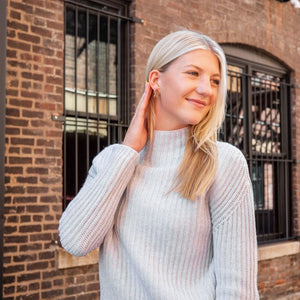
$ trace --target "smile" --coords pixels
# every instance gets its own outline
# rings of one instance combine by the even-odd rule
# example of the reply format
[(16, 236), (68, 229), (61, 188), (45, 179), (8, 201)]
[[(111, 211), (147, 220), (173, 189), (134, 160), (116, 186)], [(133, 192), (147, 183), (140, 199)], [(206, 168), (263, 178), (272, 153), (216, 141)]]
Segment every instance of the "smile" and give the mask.
[(185, 99), (191, 104), (197, 107), (198, 108), (203, 108), (208, 104), (204, 101), (195, 99), (187, 98)]

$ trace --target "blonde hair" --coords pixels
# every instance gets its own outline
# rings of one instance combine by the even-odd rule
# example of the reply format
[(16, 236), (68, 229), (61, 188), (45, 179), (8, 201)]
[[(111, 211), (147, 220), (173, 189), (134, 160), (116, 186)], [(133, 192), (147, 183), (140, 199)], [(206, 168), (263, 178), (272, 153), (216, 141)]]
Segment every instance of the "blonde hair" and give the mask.
[[(218, 59), (220, 67), (221, 78), (218, 90), (217, 100), (206, 116), (198, 124), (189, 126), (189, 129), (184, 156), (180, 165), (177, 171), (177, 175), (174, 184), (174, 190), (180, 193), (181, 196), (194, 201), (196, 197), (206, 192), (213, 180), (217, 167), (217, 146), (216, 148), (217, 133), (222, 124), (224, 118), (226, 93), (227, 86), (226, 81), (226, 59), (223, 50), (217, 43), (207, 36), (199, 33), (187, 30), (181, 30), (170, 34), (166, 36), (155, 45), (149, 57), (146, 69), (146, 80), (149, 80), (149, 75), (152, 70), (157, 70), (164, 73), (172, 62), (181, 56), (193, 50), (209, 50), (213, 52)], [(154, 97), (151, 97), (147, 112), (148, 135), (151, 143), (153, 142), (153, 134), (155, 126), (155, 120)]]

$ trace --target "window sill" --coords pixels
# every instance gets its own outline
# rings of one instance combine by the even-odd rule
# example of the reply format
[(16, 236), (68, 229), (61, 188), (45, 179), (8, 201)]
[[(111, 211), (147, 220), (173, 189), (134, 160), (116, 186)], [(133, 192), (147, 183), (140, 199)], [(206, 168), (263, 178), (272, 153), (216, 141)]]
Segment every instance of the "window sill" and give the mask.
[(288, 241), (290, 242), (275, 243), (277, 244), (259, 246), (258, 249), (258, 261), (262, 261), (281, 257), (300, 253), (300, 242), (298, 241)]
[(63, 269), (72, 268), (76, 267), (89, 265), (98, 264), (99, 254), (99, 249), (97, 249), (82, 257), (77, 257), (70, 254), (63, 249), (63, 248), (59, 247), (57, 250), (58, 256), (58, 269)]
[[(290, 242), (285, 242), (276, 244), (259, 246), (258, 249), (258, 261), (262, 261), (276, 258), (300, 253), (300, 241), (292, 241)], [(98, 264), (99, 248), (93, 251), (87, 255), (83, 257), (77, 257), (70, 254), (63, 249), (60, 246), (57, 250), (58, 254), (58, 269), (64, 269), (76, 267), (89, 265)]]

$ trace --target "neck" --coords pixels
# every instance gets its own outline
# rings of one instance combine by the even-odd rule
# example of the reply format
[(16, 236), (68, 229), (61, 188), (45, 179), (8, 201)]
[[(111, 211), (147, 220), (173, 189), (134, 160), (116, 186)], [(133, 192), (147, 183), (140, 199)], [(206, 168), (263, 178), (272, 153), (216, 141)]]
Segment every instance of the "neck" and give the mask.
[(146, 146), (143, 150), (141, 154), (141, 160), (148, 165), (155, 166), (159, 166), (178, 165), (181, 161), (185, 150), (187, 133), (188, 133), (188, 126), (180, 129), (168, 131), (155, 130), (154, 132), (152, 145), (149, 141)]

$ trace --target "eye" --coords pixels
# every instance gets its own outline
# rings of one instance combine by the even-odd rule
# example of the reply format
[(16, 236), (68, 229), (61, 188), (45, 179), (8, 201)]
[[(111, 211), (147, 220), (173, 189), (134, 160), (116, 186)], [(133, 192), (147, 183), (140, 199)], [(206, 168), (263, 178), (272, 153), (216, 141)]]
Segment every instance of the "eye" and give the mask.
[(192, 76), (197, 76), (195, 77), (199, 76), (199, 73), (197, 71), (189, 71), (186, 73)]
[(219, 86), (220, 82), (220, 79), (211, 79), (212, 84), (216, 86)]

